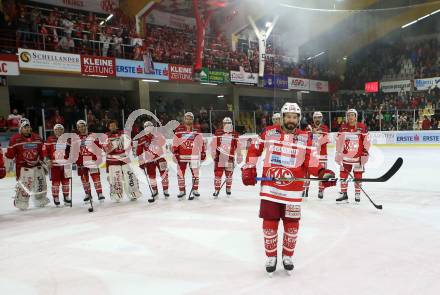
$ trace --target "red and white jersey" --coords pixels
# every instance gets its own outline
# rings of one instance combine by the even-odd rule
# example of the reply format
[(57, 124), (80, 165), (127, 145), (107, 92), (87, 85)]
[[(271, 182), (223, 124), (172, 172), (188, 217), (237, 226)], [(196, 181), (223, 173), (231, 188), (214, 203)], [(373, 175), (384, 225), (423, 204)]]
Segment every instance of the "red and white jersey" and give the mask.
[(238, 132), (225, 132), (223, 128), (215, 130), (215, 135), (211, 143), (213, 158), (221, 162), (229, 161), (233, 161), (237, 150), (240, 151), (239, 144), (239, 136)]
[(21, 167), (32, 168), (40, 165), (40, 161), (44, 161), (43, 146), (43, 141), (38, 134), (33, 133), (28, 137), (23, 136), (23, 135), (19, 133), (12, 136), (9, 143), (9, 146), (6, 153), (6, 157), (11, 160), (15, 159), (16, 165), (18, 171)]
[(75, 149), (75, 147), (79, 147), (79, 151), (78, 158), (76, 162), (77, 166), (93, 167), (97, 167), (102, 161), (102, 154), (101, 145), (98, 138), (96, 134), (92, 133), (87, 134), (83, 135), (78, 134), (78, 138), (74, 139), (72, 142), (72, 149)]
[(206, 150), (205, 144), (201, 132), (200, 128), (191, 127), (187, 127), (184, 125), (179, 125), (175, 130), (173, 140), (172, 150), (174, 154), (178, 156), (181, 162), (189, 162), (197, 160), (200, 160), (200, 154)]
[(353, 126), (351, 126), (346, 123), (342, 124), (336, 138), (336, 153), (341, 155), (344, 163), (350, 164), (355, 163), (359, 163), (360, 157), (369, 151), (370, 145), (370, 141), (367, 128), (365, 124), (358, 122)]
[(70, 139), (69, 139), (65, 142), (58, 142), (58, 138), (53, 135), (49, 137), (48, 138), (44, 144), (43, 150), (44, 152), (44, 156), (49, 159), (53, 162), (53, 166), (62, 166), (66, 164), (67, 164), (67, 159), (69, 159), (70, 147)]
[(106, 160), (107, 166), (116, 165), (121, 165), (129, 163), (129, 153), (131, 149), (132, 145), (131, 140), (128, 134), (127, 134), (122, 131), (118, 130), (117, 132), (113, 133), (110, 132), (106, 133), (107, 139), (104, 144), (104, 148), (107, 153), (106, 156)]
[(142, 165), (146, 163), (152, 162), (157, 160), (165, 155), (166, 149), (166, 140), (164, 136), (160, 133), (155, 132), (142, 136), (138, 141), (136, 153), (139, 158), (139, 164)]
[[(289, 178), (304, 178), (308, 174), (317, 176), (319, 172), (323, 168), (319, 163), (317, 152), (312, 146), (312, 139), (309, 133), (298, 128), (291, 134), (284, 132), (280, 126), (270, 126), (264, 130), (260, 137), (250, 146), (245, 163), (255, 164), (265, 149), (266, 155), (263, 164), (263, 177)], [(262, 181), (260, 195), (262, 199), (285, 204), (297, 204), (302, 202), (303, 181)]]
[(312, 145), (318, 149), (318, 153), (321, 157), (319, 158), (323, 159), (327, 159), (328, 152), (327, 151), (327, 146), (329, 142), (329, 138), (328, 136), (329, 132), (329, 128), (327, 125), (321, 124), (319, 126), (313, 123), (310, 126), (312, 130), (311, 129), (312, 139)]

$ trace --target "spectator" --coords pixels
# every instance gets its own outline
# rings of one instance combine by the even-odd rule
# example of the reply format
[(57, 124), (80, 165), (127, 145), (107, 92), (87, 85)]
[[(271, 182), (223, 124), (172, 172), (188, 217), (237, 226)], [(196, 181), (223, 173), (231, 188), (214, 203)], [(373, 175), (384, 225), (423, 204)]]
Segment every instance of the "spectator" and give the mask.
[(18, 129), (20, 124), (20, 122), (22, 118), (23, 117), (19, 114), (17, 109), (14, 109), (12, 113), (8, 117), (8, 125), (9, 129)]
[(68, 52), (73, 53), (74, 51), (75, 45), (73, 39), (69, 36), (70, 37), (63, 36), (60, 41), (59, 44), (60, 49), (64, 52)]
[(60, 114), (59, 110), (56, 110), (54, 115), (51, 120), (53, 123), (53, 125), (59, 124), (64, 125), (65, 123), (64, 117)]
[(425, 117), (424, 115), (424, 120), (422, 122), (422, 130), (430, 130), (431, 128), (431, 122), (426, 115)]

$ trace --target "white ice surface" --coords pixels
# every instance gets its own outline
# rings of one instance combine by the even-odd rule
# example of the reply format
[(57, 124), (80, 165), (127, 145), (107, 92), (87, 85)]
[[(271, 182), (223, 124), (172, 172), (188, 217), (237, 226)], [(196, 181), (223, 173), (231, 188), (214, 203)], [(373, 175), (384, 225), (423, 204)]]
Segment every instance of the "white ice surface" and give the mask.
[[(337, 188), (326, 191), (324, 200), (317, 200), (316, 184), (303, 206), (303, 215), (294, 259), (295, 269), (290, 277), (283, 272), (280, 260), (274, 278), (268, 278), (264, 269), (265, 258), (262, 239), (261, 221), (258, 217), (258, 187), (244, 187), (236, 170), (232, 196), (228, 199), (222, 191), (219, 200), (213, 200), (213, 174), (211, 165), (202, 168), (200, 199), (193, 201), (180, 201), (176, 200), (177, 186), (175, 171), (170, 171), (171, 197), (152, 204), (146, 203), (148, 191), (144, 185), (144, 197), (136, 202), (113, 203), (108, 198), (105, 204), (96, 206), (95, 213), (89, 213), (82, 203), (83, 194), (78, 177), (74, 178), (74, 208), (34, 208), (23, 213), (12, 207), (14, 179), (0, 180), (0, 294), (94, 294), (333, 294), (440, 294), (440, 186), (439, 182), (440, 148), (375, 147), (366, 177), (375, 177), (384, 173), (399, 155), (404, 158), (404, 166), (390, 182), (364, 184), (364, 188), (377, 203), (383, 204), (383, 211), (378, 211), (364, 197), (359, 205), (354, 204), (352, 188), (350, 186), (350, 204), (336, 206)], [(108, 186), (103, 174), (104, 192), (108, 195)], [(187, 187), (191, 180), (187, 174)]]

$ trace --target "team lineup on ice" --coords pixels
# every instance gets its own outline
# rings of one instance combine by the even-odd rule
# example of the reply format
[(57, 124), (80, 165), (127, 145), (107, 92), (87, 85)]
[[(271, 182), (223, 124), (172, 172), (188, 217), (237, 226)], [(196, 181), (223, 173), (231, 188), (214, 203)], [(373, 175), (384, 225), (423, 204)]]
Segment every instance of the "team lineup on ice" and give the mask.
[[(173, 128), (174, 134), (169, 155), (165, 136), (148, 120), (144, 125), (145, 130), (137, 137), (136, 162), (133, 162), (132, 145), (128, 136), (112, 121), (105, 136), (90, 134), (84, 121), (77, 121), (78, 133), (63, 137), (63, 125), (54, 126), (55, 134), (44, 143), (32, 130), (29, 121), (22, 120), (18, 134), (12, 138), (4, 157), (16, 161), (17, 183), (11, 177), (0, 182), (1, 269), (0, 290), (4, 294), (32, 294), (62, 290), (63, 294), (94, 290), (107, 294), (104, 289), (118, 290), (132, 283), (133, 293), (137, 288), (165, 293), (221, 294), (239, 287), (242, 293), (266, 293), (270, 290), (287, 293), (281, 286), (308, 286), (304, 294), (346, 292), (352, 284), (363, 286), (359, 294), (373, 294), (387, 289), (387, 294), (411, 293), (412, 288), (423, 286), (423, 294), (430, 294), (436, 290), (439, 256), (435, 251), (440, 245), (438, 231), (440, 224), (438, 195), (433, 174), (425, 171), (423, 167), (440, 165), (436, 148), (393, 148), (372, 145), (365, 125), (359, 123), (356, 110), (347, 110), (346, 121), (333, 141), (319, 111), (314, 113), (312, 125), (301, 126), (301, 108), (295, 103), (286, 103), (278, 114), (273, 115), (274, 125), (268, 127), (256, 138), (243, 140), (233, 131), (232, 120), (226, 117), (209, 144), (193, 125), (193, 113), (186, 113), (182, 124)], [(280, 268), (297, 278), (272, 286), (271, 281), (259, 281), (264, 253), (266, 257), (265, 271), (271, 276)], [(419, 276), (411, 283), (413, 269), (421, 264)], [(4, 177), (7, 171), (1, 158), (0, 177)], [(369, 277), (376, 283), (360, 282), (357, 277)], [(77, 286), (70, 276), (84, 282), (84, 286)], [(406, 286), (395, 284), (399, 280), (408, 278)], [(16, 284), (19, 274), (24, 280), (18, 288)], [(312, 283), (312, 278), (320, 281), (321, 287)], [(48, 173), (50, 186), (46, 184), (45, 169)], [(27, 211), (31, 199), (35, 205)], [(99, 168), (104, 161), (107, 168)]]

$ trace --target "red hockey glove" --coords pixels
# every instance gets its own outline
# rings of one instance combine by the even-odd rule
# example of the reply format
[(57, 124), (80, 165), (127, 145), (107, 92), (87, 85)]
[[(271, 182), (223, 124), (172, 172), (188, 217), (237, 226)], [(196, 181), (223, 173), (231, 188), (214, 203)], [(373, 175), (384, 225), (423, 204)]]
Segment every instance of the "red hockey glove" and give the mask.
[(0, 167), (0, 179), (2, 179), (6, 177), (6, 171), (5, 167)]
[(206, 159), (206, 152), (201, 152), (201, 161), (205, 161)]
[[(332, 170), (326, 169), (321, 169), (319, 172), (318, 177), (321, 178), (335, 178), (335, 174)], [(335, 180), (333, 181), (322, 181), (322, 183), (324, 187), (325, 188), (333, 186), (336, 186), (336, 182)]]
[(249, 164), (247, 164), (242, 167), (242, 181), (244, 185), (249, 186), (254, 186), (257, 182), (256, 180), (257, 174), (255, 165)]

